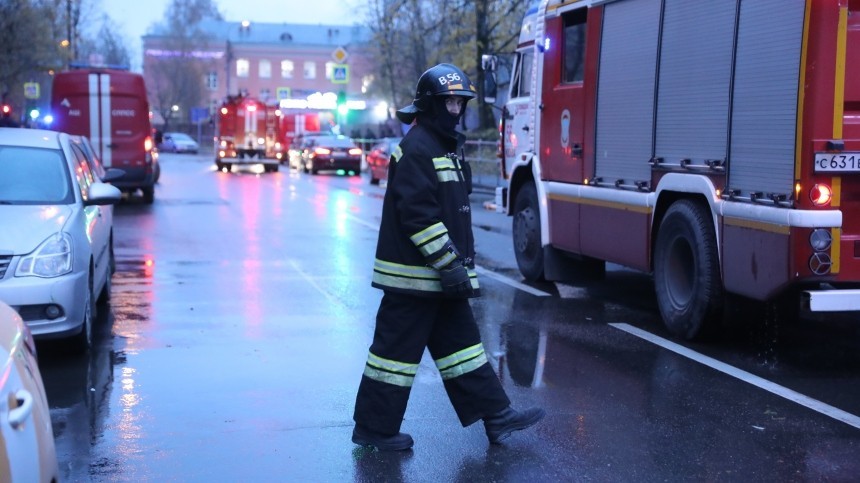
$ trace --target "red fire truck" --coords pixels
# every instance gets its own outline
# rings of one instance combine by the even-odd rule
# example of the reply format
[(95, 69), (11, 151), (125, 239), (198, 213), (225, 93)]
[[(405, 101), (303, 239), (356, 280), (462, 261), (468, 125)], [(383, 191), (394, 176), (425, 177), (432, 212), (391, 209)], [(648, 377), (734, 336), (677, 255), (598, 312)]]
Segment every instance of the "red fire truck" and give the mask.
[(229, 172), (233, 164), (263, 164), (265, 172), (277, 172), (287, 147), (282, 145), (279, 139), (281, 121), (278, 106), (241, 94), (228, 97), (222, 104), (219, 110), (215, 143), (215, 164), (219, 170), (225, 170)]
[[(798, 308), (814, 312), (860, 311), (860, 81), (860, 0), (729, 0), (719, 1), (659, 0), (540, 0), (531, 4), (524, 21), (513, 66), (511, 86), (501, 123), (501, 164), (506, 186), (497, 190), (497, 202), (513, 219), (513, 239), (518, 266), (526, 279), (564, 280), (588, 270), (603, 273), (606, 261), (653, 273), (659, 310), (668, 329), (678, 337), (695, 338), (716, 327), (728, 293), (766, 302), (793, 300)], [(490, 71), (499, 59), (488, 55), (483, 66)]]

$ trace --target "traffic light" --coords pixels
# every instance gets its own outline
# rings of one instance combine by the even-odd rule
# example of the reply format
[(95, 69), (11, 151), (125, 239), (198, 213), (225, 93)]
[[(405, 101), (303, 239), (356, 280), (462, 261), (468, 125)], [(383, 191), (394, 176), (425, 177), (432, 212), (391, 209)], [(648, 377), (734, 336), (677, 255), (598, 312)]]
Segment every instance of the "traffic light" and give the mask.
[(338, 113), (344, 116), (348, 114), (349, 110), (347, 105), (346, 94), (344, 90), (340, 90), (337, 95), (337, 107)]

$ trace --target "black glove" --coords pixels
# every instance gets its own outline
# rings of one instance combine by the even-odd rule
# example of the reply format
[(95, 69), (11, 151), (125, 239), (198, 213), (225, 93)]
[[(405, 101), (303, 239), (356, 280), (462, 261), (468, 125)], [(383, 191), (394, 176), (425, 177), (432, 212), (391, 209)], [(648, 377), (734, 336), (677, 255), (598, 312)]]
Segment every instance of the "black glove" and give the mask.
[(457, 259), (439, 271), (441, 284), (444, 293), (461, 297), (471, 295), (473, 291), (469, 275), (467, 270), (462, 260)]

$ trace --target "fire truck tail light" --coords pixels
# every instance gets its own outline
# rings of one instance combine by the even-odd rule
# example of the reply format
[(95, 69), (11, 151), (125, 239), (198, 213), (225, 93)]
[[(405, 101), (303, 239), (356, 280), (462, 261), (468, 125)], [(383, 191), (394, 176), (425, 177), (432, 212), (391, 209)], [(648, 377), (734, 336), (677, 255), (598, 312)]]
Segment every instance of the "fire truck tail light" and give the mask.
[(249, 112), (253, 112), (257, 110), (257, 106), (252, 104), (247, 106), (247, 111)]
[(144, 141), (144, 150), (148, 152), (152, 150), (153, 146), (152, 139), (151, 137), (147, 136)]
[(812, 231), (810, 235), (809, 242), (814, 251), (824, 251), (830, 249), (832, 242), (832, 237), (830, 231), (827, 229), (819, 228)]
[(831, 187), (827, 185), (822, 183), (818, 183), (811, 188), (810, 193), (810, 199), (815, 206), (826, 206), (831, 202), (833, 193)]
[(228, 108), (224, 107), (222, 107), (220, 111), (222, 115), (227, 115), (229, 111)]
[(220, 150), (222, 151), (219, 151), (219, 157), (223, 158), (226, 157), (226, 152), (224, 150)]
[(257, 140), (257, 144), (260, 145), (266, 144), (265, 143), (265, 139), (263, 138), (258, 138)]
[(223, 140), (221, 141), (220, 142), (220, 147), (225, 148), (227, 147), (227, 141)]
[(357, 156), (361, 155), (362, 152), (360, 148), (352, 148), (347, 152), (351, 155)]

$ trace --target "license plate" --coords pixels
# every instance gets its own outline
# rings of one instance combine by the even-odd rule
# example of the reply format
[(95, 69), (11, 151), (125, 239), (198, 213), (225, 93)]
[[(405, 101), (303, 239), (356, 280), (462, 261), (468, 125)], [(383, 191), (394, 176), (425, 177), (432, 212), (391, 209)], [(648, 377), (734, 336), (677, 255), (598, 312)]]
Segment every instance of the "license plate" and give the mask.
[(340, 159), (346, 157), (346, 153), (340, 151), (336, 151), (332, 153), (332, 157), (335, 158)]
[(840, 153), (815, 153), (814, 172), (860, 172), (860, 152), (844, 152)]

